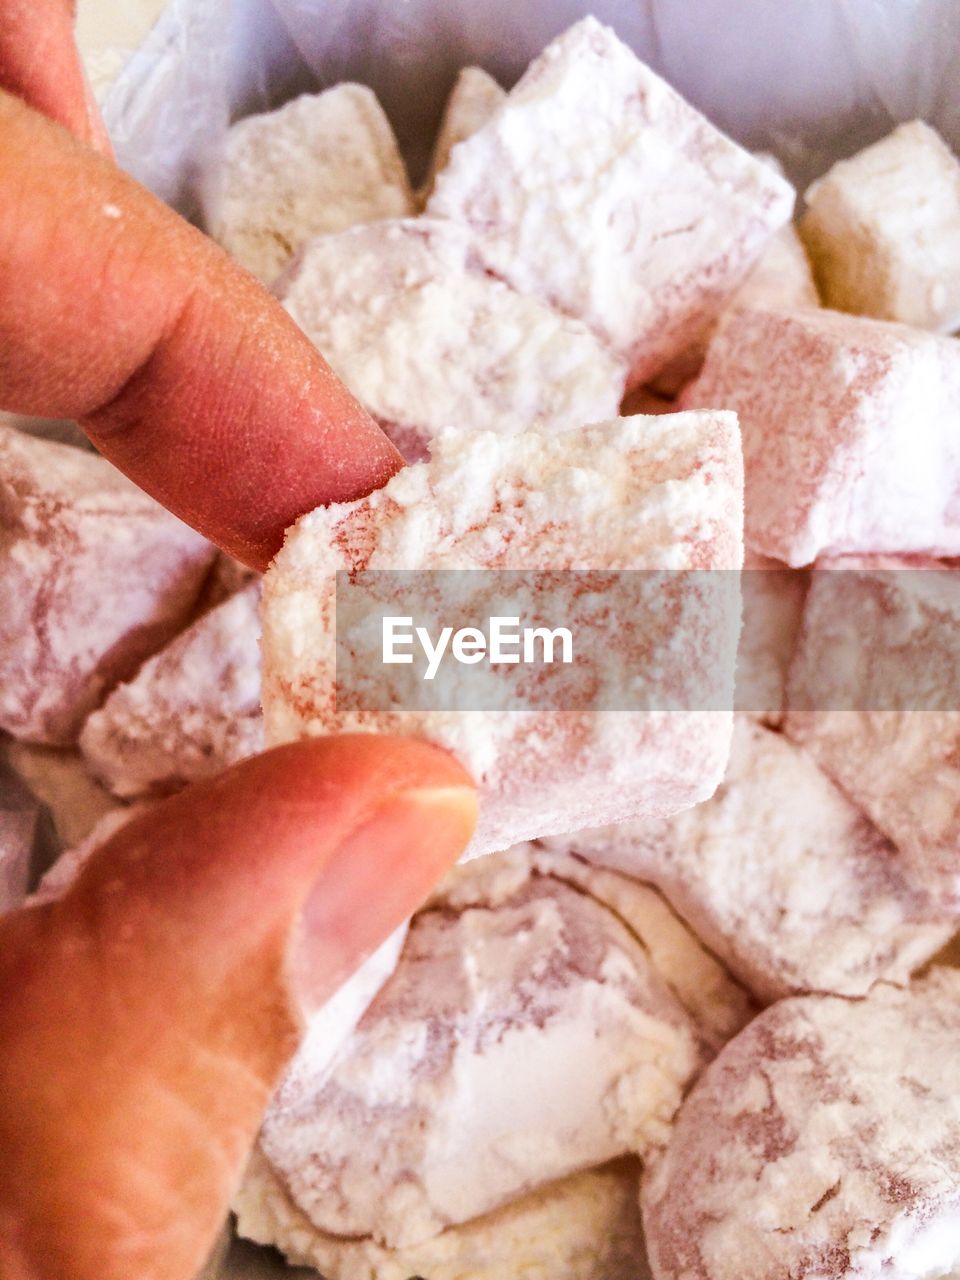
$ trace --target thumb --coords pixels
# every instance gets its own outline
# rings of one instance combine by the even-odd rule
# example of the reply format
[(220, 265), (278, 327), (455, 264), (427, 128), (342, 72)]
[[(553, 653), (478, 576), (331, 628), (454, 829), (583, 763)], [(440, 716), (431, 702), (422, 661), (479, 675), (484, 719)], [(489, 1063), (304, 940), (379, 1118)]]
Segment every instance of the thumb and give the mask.
[(296, 743), (251, 759), (135, 818), (92, 854), (65, 897), (0, 919), (0, 1276), (17, 1280), (191, 1280), (211, 1246), (277, 1078), (298, 1044), (302, 1010), (324, 1000), (422, 901), (470, 838), (476, 813), (476, 796), (464, 771), (451, 757), (424, 742), (362, 735)]

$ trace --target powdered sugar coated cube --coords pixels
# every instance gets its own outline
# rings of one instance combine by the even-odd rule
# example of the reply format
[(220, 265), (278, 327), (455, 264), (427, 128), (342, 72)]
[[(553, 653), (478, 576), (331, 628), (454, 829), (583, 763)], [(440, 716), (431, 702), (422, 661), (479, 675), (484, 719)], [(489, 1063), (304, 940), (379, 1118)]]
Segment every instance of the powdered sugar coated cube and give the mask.
[(186, 623), (215, 556), (215, 547), (174, 517), (97, 455), (3, 429), (0, 433), (0, 728), (29, 741), (60, 745), (75, 741), (84, 720), (116, 683), (128, 676)]
[(880, 985), (863, 1001), (811, 994), (783, 1001), (767, 1010), (721, 1052), (694, 1087), (679, 1114), (665, 1158), (644, 1171), (642, 1198), (645, 1232), (653, 1273), (660, 1280), (770, 1280), (795, 1276), (819, 1280), (859, 1280), (883, 1275), (907, 1280), (953, 1277), (960, 1262), (960, 1053), (960, 973), (939, 967), (907, 991)]
[(745, 311), (733, 317), (712, 342), (701, 376), (682, 396), (685, 408), (733, 408), (741, 419), (746, 479), (746, 539), (755, 550), (794, 566), (805, 566), (824, 553), (926, 551), (949, 556), (960, 550), (960, 342), (881, 321), (812, 309), (800, 311)]
[(563, 430), (615, 415), (623, 390), (625, 369), (585, 326), (490, 277), (479, 265), (472, 232), (448, 222), (422, 218), (375, 224), (313, 241), (280, 287), (285, 307), (353, 392), (378, 420), (409, 460), (421, 459), (431, 438), (446, 426), (514, 432), (541, 425)]
[[(264, 582), (264, 704), (268, 742), (356, 729), (419, 734), (451, 748), (475, 776), (481, 791), (481, 819), (470, 853), (486, 853), (532, 837), (643, 814), (673, 812), (709, 795), (722, 773), (729, 744), (739, 592), (689, 589), (682, 624), (674, 628), (663, 611), (644, 619), (625, 619), (608, 662), (648, 676), (656, 687), (678, 686), (688, 691), (683, 710), (472, 710), (345, 707), (335, 696), (335, 575), (338, 570), (422, 569), (677, 570), (739, 569), (742, 558), (739, 441), (733, 414), (700, 413), (621, 419), (561, 435), (539, 431), (517, 436), (448, 432), (437, 438), (430, 463), (410, 468), (365, 500), (315, 511), (295, 525)], [(503, 680), (529, 678), (524, 667), (506, 666)], [(736, 575), (705, 575), (727, 581)]]
[(80, 747), (91, 771), (121, 797), (166, 793), (194, 780), (210, 775), (263, 748), (263, 737), (260, 705), (259, 582), (255, 581), (204, 615), (145, 664), (132, 680), (115, 688), (104, 705), (89, 717), (80, 736)]
[(960, 905), (960, 703), (958, 697), (960, 662), (960, 571), (931, 559), (870, 557), (827, 560), (814, 572), (788, 688), (787, 732), (806, 747), (826, 771), (896, 845), (912, 882), (956, 913)]
[(960, 327), (960, 163), (934, 129), (919, 120), (903, 125), (849, 159), (838, 162), (805, 192), (808, 209), (801, 222), (801, 233), (815, 265), (818, 282), (827, 306), (946, 333)]
[[(491, 897), (481, 891), (458, 903), (442, 901), (415, 916), (398, 966), (332, 1065), (315, 1066), (309, 1041), (294, 1059), (266, 1114), (259, 1144), (298, 1206), (321, 1231), (402, 1246), (429, 1239), (450, 1225), (467, 1222), (559, 1177), (632, 1151), (644, 1154), (664, 1144), (685, 1088), (706, 1057), (692, 1018), (653, 964), (642, 939), (582, 883), (569, 883), (563, 865), (507, 876), (504, 888), (493, 878)], [(488, 864), (512, 859), (510, 853), (479, 863), (483, 881)]]
[(230, 128), (223, 153), (207, 174), (202, 191), (207, 230), (243, 265), (266, 284), (272, 284), (294, 254), (313, 236), (337, 231), (361, 222), (413, 213), (413, 196), (392, 129), (373, 92), (363, 85), (344, 83), (319, 94), (304, 94), (274, 111), (245, 118)]
[(428, 204), (428, 212), (472, 225), (486, 266), (523, 292), (532, 294), (585, 321), (629, 362), (631, 384), (646, 381), (701, 334), (747, 273), (769, 239), (790, 217), (794, 193), (787, 182), (720, 133), (600, 23), (588, 17), (557, 38), (533, 63), (490, 122), (456, 148)]
[(554, 839), (547, 844), (655, 884), (709, 949), (764, 1002), (811, 990), (860, 997), (880, 981), (904, 983), (949, 940), (956, 928), (956, 917), (926, 894), (897, 849), (832, 782), (805, 751), (780, 734), (739, 717), (726, 773), (713, 798), (664, 820), (632, 822)]

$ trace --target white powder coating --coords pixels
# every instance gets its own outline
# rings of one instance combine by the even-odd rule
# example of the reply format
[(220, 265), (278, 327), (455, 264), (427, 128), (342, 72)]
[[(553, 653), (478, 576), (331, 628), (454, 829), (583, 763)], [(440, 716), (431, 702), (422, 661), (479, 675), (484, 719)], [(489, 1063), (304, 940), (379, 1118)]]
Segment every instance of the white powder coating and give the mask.
[(880, 986), (868, 999), (855, 1003), (831, 997), (795, 998), (770, 1008), (723, 1051), (694, 1088), (679, 1114), (666, 1156), (644, 1176), (644, 1225), (655, 1280), (771, 1280), (787, 1276), (820, 1280), (949, 1280), (960, 1266), (960, 973), (940, 968), (907, 992)]
[(818, 282), (827, 306), (946, 333), (960, 327), (960, 164), (935, 129), (918, 120), (898, 127), (882, 140), (834, 166), (805, 192), (808, 209), (801, 222), (801, 233), (815, 265)]
[(316, 95), (304, 94), (275, 111), (242, 119), (228, 130), (223, 151), (206, 175), (201, 192), (207, 231), (264, 284), (271, 285), (295, 253), (312, 237), (342, 230), (357, 223), (414, 213), (414, 202), (404, 164), (390, 125), (373, 92), (363, 85), (344, 83)]
[(590, 861), (569, 850), (576, 847), (576, 835), (519, 845), (490, 857), (455, 867), (438, 886), (427, 905), (461, 911), (471, 906), (486, 905), (494, 909), (511, 898), (533, 876), (546, 876), (575, 887), (612, 911), (641, 942), (660, 976), (695, 1023), (702, 1046), (712, 1055), (747, 1023), (757, 1010), (754, 1001), (681, 920), (653, 886)]
[[(367, 499), (315, 511), (297, 522), (265, 579), (263, 611), (264, 709), (268, 743), (349, 730), (413, 733), (453, 750), (479, 784), (482, 810), (469, 856), (586, 825), (678, 810), (711, 795), (726, 762), (732, 718), (728, 710), (522, 711), (372, 710), (334, 698), (336, 571), (360, 569), (737, 569), (742, 560), (739, 440), (733, 414), (709, 413), (627, 418), (560, 435), (540, 431), (509, 437), (477, 432), (446, 432), (436, 439), (430, 463), (408, 468)], [(640, 672), (653, 688), (683, 688), (685, 708), (731, 707), (740, 598), (734, 576), (705, 574), (710, 584), (681, 583), (685, 613), (674, 631), (661, 607), (624, 631), (608, 655), (612, 680), (625, 670)], [(528, 667), (490, 668), (504, 673), (504, 707), (510, 707), (515, 675), (530, 680)], [(370, 671), (371, 692), (379, 691), (380, 671)], [(716, 590), (720, 577), (732, 590)], [(621, 683), (609, 695), (624, 697)]]
[(771, 235), (791, 218), (794, 191), (785, 180), (719, 132), (600, 23), (588, 17), (554, 40), (533, 63), (489, 122), (454, 150), (427, 206), (428, 212), (473, 226), (487, 267), (519, 289), (583, 320), (629, 362), (631, 384), (643, 382), (700, 336), (759, 256)]
[(628, 1158), (554, 1182), (472, 1222), (450, 1228), (426, 1243), (392, 1250), (368, 1241), (343, 1240), (319, 1231), (296, 1207), (262, 1155), (255, 1153), (234, 1203), (239, 1235), (280, 1249), (291, 1264), (317, 1268), (329, 1280), (410, 1280), (411, 1276), (426, 1276), (433, 1280), (497, 1280), (522, 1276), (524, 1280), (650, 1280), (644, 1259), (638, 1196), (639, 1165)]
[(278, 287), (286, 309), (360, 401), (376, 417), (410, 461), (424, 457), (428, 442), (446, 426), (517, 433), (539, 425), (563, 431), (616, 415), (624, 387), (625, 369), (584, 325), (516, 292), (483, 271), (470, 230), (432, 218), (383, 222), (313, 241)]
[(821, 555), (879, 551), (928, 551), (949, 556), (960, 551), (960, 342), (895, 324), (811, 308), (803, 311), (744, 311), (735, 316), (712, 341), (702, 373), (681, 399), (685, 408), (723, 407), (737, 411), (740, 420), (746, 476), (746, 539), (755, 550), (799, 568)]
[(134, 679), (114, 690), (104, 705), (88, 719), (80, 736), (80, 747), (91, 771), (121, 797), (168, 793), (195, 779), (206, 777), (263, 748), (263, 731), (260, 705), (259, 582), (255, 581), (207, 613), (144, 664)]
[(654, 882), (707, 947), (765, 1003), (790, 994), (815, 991), (852, 996), (864, 995), (878, 981), (904, 983), (948, 941), (957, 927), (951, 913), (933, 904), (914, 882), (900, 854), (800, 748), (778, 734), (745, 719), (738, 719), (726, 776), (712, 799), (672, 818), (580, 833), (549, 843), (570, 849), (590, 860)]
[(428, 908), (415, 918), (399, 965), (330, 1069), (324, 1061), (318, 1073), (310, 1053), (299, 1053), (267, 1112), (260, 1139), (263, 1151), (301, 1211), (323, 1232), (370, 1238), (389, 1247), (415, 1244), (508, 1203), (543, 1184), (628, 1152), (644, 1153), (665, 1142), (685, 1087), (704, 1058), (696, 1026), (652, 964), (642, 943), (613, 911), (558, 877), (534, 874), (497, 902)]
[(744, 281), (733, 295), (708, 333), (694, 343), (662, 369), (649, 384), (654, 391), (670, 397), (677, 396), (701, 369), (712, 334), (741, 309), (791, 309), (820, 306), (820, 302), (809, 259), (795, 225), (791, 223), (779, 230), (770, 240)]
[(462, 69), (447, 100), (432, 154), (428, 177), (423, 190), (424, 198), (430, 197), (437, 176), (447, 165), (453, 148), (484, 126), (507, 98), (507, 93), (492, 76), (479, 67), (469, 66)]
[(960, 712), (957, 708), (957, 673), (960, 668), (960, 573), (932, 559), (871, 557), (830, 560), (814, 572), (797, 653), (789, 676), (787, 733), (804, 744), (836, 782), (898, 847), (913, 881), (956, 914), (960, 906)]
[(214, 558), (216, 549), (130, 482), (102, 457), (77, 449), (0, 428), (0, 728), (24, 740), (59, 745), (74, 743), (84, 720), (118, 681), (126, 678), (185, 624)]
[(820, 306), (820, 299), (804, 245), (794, 224), (790, 223), (782, 228), (771, 238), (758, 260), (734, 295), (724, 313), (744, 309), (790, 309)]

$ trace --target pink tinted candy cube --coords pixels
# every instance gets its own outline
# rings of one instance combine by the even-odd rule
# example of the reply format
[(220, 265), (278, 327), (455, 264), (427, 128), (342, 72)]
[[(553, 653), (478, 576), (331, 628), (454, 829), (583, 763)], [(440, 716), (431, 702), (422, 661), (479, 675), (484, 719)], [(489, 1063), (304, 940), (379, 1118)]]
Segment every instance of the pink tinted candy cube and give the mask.
[(194, 780), (211, 775), (262, 748), (262, 720), (260, 706), (259, 581), (255, 581), (207, 613), (144, 664), (132, 680), (115, 688), (103, 706), (86, 721), (79, 743), (89, 768), (117, 795), (124, 797), (166, 793)]
[(216, 553), (215, 548), (126, 479), (107, 460), (82, 450), (5, 430), (0, 431), (0, 728), (29, 741), (61, 745), (75, 741), (84, 719), (118, 681), (130, 677), (145, 659), (185, 625)]
[(960, 570), (928, 558), (871, 557), (830, 560), (814, 571), (788, 690), (787, 733), (805, 746), (844, 791), (896, 845), (912, 882), (942, 901), (955, 914), (960, 905)]
[(794, 193), (789, 183), (722, 134), (593, 17), (583, 19), (551, 43), (533, 63), (489, 122), (454, 150), (428, 204), (428, 213), (462, 222), (477, 232), (479, 256), (495, 275), (583, 321), (629, 362), (631, 385), (644, 382), (703, 333), (748, 272), (773, 234), (790, 219)]
[(645, 1233), (653, 1274), (660, 1280), (858, 1280), (883, 1276), (898, 1280), (930, 1280), (955, 1276), (960, 1262), (960, 1052), (960, 972), (939, 967), (906, 991), (880, 985), (866, 999), (854, 1001), (814, 994), (782, 1001), (763, 1013), (723, 1050), (694, 1086), (677, 1118), (665, 1157), (644, 1170), (642, 1200)]
[(746, 540), (756, 550), (793, 566), (804, 566), (825, 553), (929, 551), (946, 556), (960, 551), (960, 342), (890, 323), (812, 309), (796, 311), (745, 311), (732, 318), (712, 342), (701, 374), (681, 399), (686, 408), (730, 408), (738, 413), (742, 431), (746, 478)]
[(770, 1002), (794, 993), (815, 990), (860, 997), (879, 981), (903, 983), (947, 942), (957, 926), (955, 915), (931, 900), (914, 881), (900, 853), (819, 768), (812, 757), (782, 735), (742, 718), (736, 724), (728, 769), (713, 798), (664, 820), (631, 822), (547, 841), (551, 849), (559, 848), (655, 884), (711, 951), (763, 1001)]
[(430, 1239), (450, 1225), (467, 1222), (560, 1177), (629, 1152), (645, 1155), (663, 1145), (685, 1090), (707, 1057), (691, 1014), (656, 967), (642, 933), (634, 932), (581, 875), (571, 881), (564, 865), (525, 870), (510, 851), (475, 864), (482, 883), (472, 892), (460, 881), (457, 899), (433, 903), (415, 916), (399, 964), (331, 1066), (321, 1044), (304, 1043), (270, 1105), (261, 1131), (260, 1146), (299, 1208), (321, 1232), (403, 1246)]
[(381, 222), (313, 240), (277, 287), (287, 310), (410, 462), (422, 459), (437, 432), (449, 426), (516, 433), (537, 425), (565, 431), (615, 415), (623, 392), (625, 368), (584, 324), (533, 298), (523, 296), (482, 270), (472, 231), (449, 222), (422, 218)]
[(661, 370), (651, 382), (650, 387), (655, 393), (671, 397), (678, 396), (685, 386), (694, 379), (702, 367), (712, 334), (740, 310), (788, 309), (818, 307), (820, 303), (809, 260), (795, 226), (791, 223), (783, 228), (770, 240), (759, 259), (718, 317), (715, 326)]
[[(481, 790), (481, 818), (470, 853), (488, 853), (529, 838), (637, 815), (674, 812), (710, 795), (723, 771), (729, 742), (739, 594), (734, 574), (679, 574), (682, 612), (674, 619), (662, 608), (617, 622), (599, 670), (601, 681), (611, 669), (610, 699), (625, 697), (616, 672), (642, 676), (655, 691), (680, 689), (682, 711), (656, 701), (643, 711), (625, 711), (623, 700), (555, 710), (548, 697), (534, 709), (520, 700), (527, 684), (542, 688), (547, 676), (524, 665), (490, 667), (501, 701), (465, 711), (462, 702), (419, 711), (410, 699), (350, 704), (336, 697), (336, 572), (342, 570), (550, 570), (576, 606), (574, 570), (702, 570), (739, 568), (742, 556), (739, 442), (733, 415), (705, 413), (619, 419), (568, 433), (531, 432), (516, 436), (451, 431), (437, 438), (429, 464), (411, 467), (364, 500), (316, 511), (297, 522), (264, 582), (264, 704), (268, 742), (354, 730), (417, 734), (449, 747), (473, 774)], [(443, 593), (448, 579), (422, 574), (439, 597), (429, 622), (460, 627), (463, 614)], [(369, 671), (370, 689), (382, 688), (387, 674), (413, 668), (380, 666), (379, 649)], [(456, 574), (456, 587), (470, 593), (475, 577)], [(577, 640), (589, 653), (591, 630)], [(459, 681), (475, 668), (453, 668)]]
[(208, 231), (231, 255), (266, 285), (271, 285), (291, 259), (311, 238), (362, 223), (414, 213), (414, 197), (392, 127), (372, 90), (361, 84), (343, 83), (316, 94), (305, 93), (272, 112), (244, 117), (228, 130), (221, 152), (203, 176), (200, 193)]

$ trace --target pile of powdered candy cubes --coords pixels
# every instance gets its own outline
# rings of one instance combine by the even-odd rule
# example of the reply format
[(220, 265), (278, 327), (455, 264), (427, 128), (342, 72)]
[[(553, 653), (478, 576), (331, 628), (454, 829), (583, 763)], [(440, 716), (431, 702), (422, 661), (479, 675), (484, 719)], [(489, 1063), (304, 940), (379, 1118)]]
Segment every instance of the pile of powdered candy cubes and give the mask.
[[(226, 558), (89, 451), (3, 427), (0, 436), (0, 718), (7, 764), (51, 810), (66, 854), (39, 890), (59, 894), (103, 835), (147, 804), (270, 744), (356, 729), (417, 734), (449, 747), (471, 770), (481, 794), (480, 824), (467, 856), (403, 932), (377, 952), (311, 1028), (271, 1106), (235, 1207), (239, 1232), (334, 1280), (801, 1280), (935, 1280), (960, 1274), (960, 979), (948, 947), (960, 927), (960, 597), (952, 578), (960, 551), (960, 339), (960, 164), (937, 133), (921, 121), (904, 124), (814, 182), (795, 223), (794, 192), (774, 161), (733, 144), (598, 22), (587, 18), (553, 41), (508, 94), (479, 68), (464, 69), (451, 93), (425, 187), (412, 190), (389, 123), (369, 88), (343, 84), (234, 125), (204, 182), (206, 230), (276, 295), (411, 464), (369, 498), (304, 515), (262, 581)], [(348, 710), (331, 701), (338, 570), (744, 570), (740, 653), (718, 677), (730, 701), (721, 709), (655, 713)], [(736, 634), (740, 605), (706, 592), (664, 658), (659, 678), (692, 680), (703, 635)], [(22, 804), (0, 814), (0, 910), (24, 899), (34, 830)], [(624, 660), (643, 665), (646, 640), (626, 627)]]

